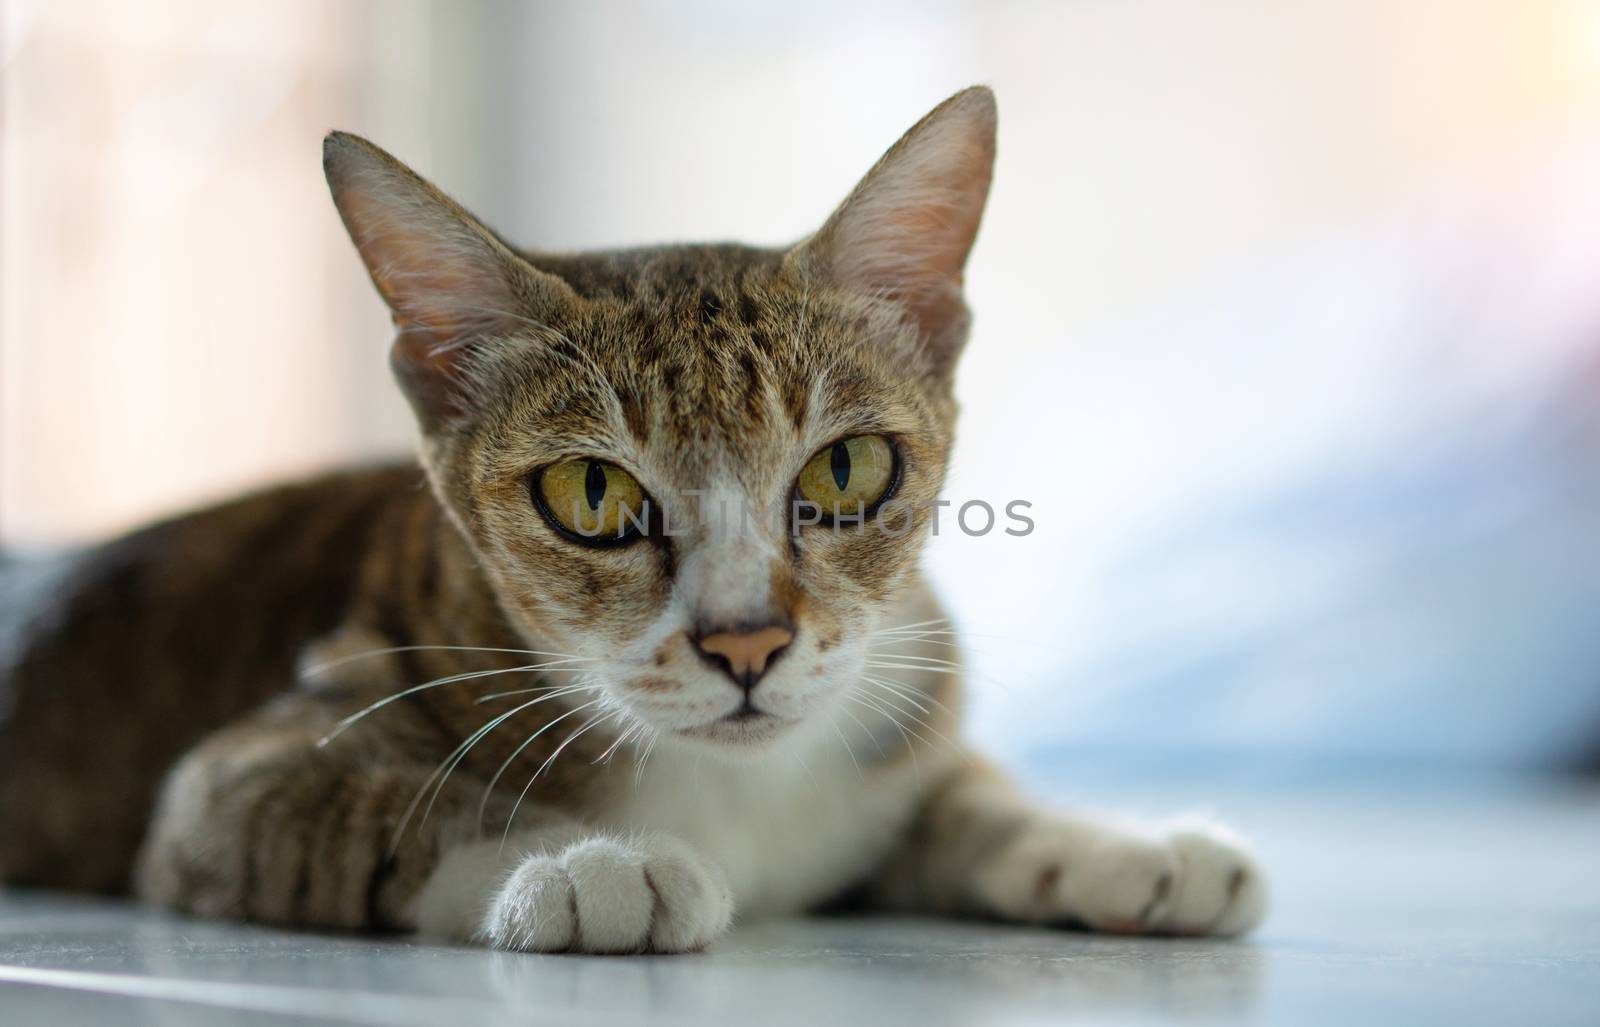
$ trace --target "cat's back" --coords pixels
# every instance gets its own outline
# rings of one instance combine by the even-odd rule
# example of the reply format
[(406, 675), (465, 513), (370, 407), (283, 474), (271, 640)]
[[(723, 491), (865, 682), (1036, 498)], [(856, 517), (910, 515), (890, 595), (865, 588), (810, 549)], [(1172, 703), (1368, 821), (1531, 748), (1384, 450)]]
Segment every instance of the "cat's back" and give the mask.
[(0, 565), (0, 880), (104, 890), (120, 890), (154, 790), (166, 768), (201, 735), (263, 703), (292, 682), (294, 660), (307, 641), (339, 625), (373, 561), (387, 561), (432, 527), (437, 514), (420, 470), (413, 465), (343, 473), (262, 492), (156, 524), (98, 547), (44, 558), (11, 559)]

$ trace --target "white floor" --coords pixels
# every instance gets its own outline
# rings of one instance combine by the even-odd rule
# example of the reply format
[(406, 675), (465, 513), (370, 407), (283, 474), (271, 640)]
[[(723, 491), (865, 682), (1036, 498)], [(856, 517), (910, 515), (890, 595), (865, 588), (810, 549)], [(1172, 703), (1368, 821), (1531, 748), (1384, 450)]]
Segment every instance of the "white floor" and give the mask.
[(825, 919), (747, 925), (706, 955), (656, 958), (537, 957), (186, 921), (113, 903), (23, 894), (0, 895), (0, 1024), (329, 1022), (368, 1024), (773, 1024), (1031, 1024), (1074, 1020), (1090, 1023), (1497, 1024), (1600, 1025), (1600, 789), (1399, 790), (1376, 785), (1363, 791), (1278, 787), (1271, 796), (1235, 796), (1221, 804), (1259, 840), (1275, 877), (1276, 909), (1264, 932), (1244, 943), (1103, 938), (1071, 933), (907, 920)]

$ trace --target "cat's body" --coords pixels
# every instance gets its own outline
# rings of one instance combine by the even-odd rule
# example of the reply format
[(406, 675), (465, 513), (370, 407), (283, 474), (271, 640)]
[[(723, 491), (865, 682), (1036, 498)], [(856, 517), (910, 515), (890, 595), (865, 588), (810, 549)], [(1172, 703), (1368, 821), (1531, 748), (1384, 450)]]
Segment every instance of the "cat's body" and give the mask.
[(710, 943), (734, 916), (804, 910), (851, 892), (888, 907), (1128, 930), (1240, 933), (1261, 917), (1261, 875), (1227, 834), (1201, 824), (1140, 831), (1035, 810), (956, 742), (960, 671), (952, 636), (915, 571), (954, 428), (949, 378), (967, 330), (959, 280), (987, 190), (993, 143), (993, 99), (969, 89), (908, 132), (818, 234), (789, 251), (697, 245), (574, 256), (517, 253), (387, 155), (352, 137), (330, 136), (325, 162), (338, 207), (400, 327), (393, 363), (423, 426), (423, 467), (346, 474), (177, 520), (93, 552), (35, 609), (0, 704), (0, 880), (116, 891), (133, 877), (143, 896), (201, 914), (323, 926), (409, 929), (526, 950), (676, 951)]
[[(257, 709), (293, 685), (299, 651), (346, 620), (363, 576), (401, 577), (414, 568), (378, 551), (377, 541), (414, 516), (396, 535), (436, 531), (422, 520), (443, 525), (416, 466), (339, 475), (304, 485), (277, 489), (151, 527), (92, 551), (57, 558), (58, 570), (4, 612), (15, 641), (0, 675), (0, 880), (109, 892), (123, 891), (161, 779), (179, 757), (205, 735)], [(409, 596), (389, 586), (383, 593), (402, 605)]]

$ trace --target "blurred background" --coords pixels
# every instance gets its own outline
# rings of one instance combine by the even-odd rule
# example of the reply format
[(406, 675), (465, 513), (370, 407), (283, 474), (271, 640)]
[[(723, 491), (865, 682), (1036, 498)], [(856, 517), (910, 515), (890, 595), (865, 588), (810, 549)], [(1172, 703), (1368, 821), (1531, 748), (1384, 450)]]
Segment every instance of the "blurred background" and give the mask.
[(927, 562), (975, 653), (974, 732), (1008, 762), (1045, 771), (1137, 773), (1203, 765), (1262, 777), (1316, 771), (1441, 774), (1582, 769), (1600, 753), (1600, 62), (1600, 2), (1444, 0), (1117, 0), (772, 4), (739, 2), (0, 2), (0, 545), (24, 550), (82, 543), (262, 483), (407, 451), (413, 429), (384, 364), (390, 326), (328, 203), (319, 165), (320, 137), (333, 126), (369, 135), (517, 241), (546, 249), (704, 238), (786, 243), (813, 229), (887, 145), (943, 96), (976, 81), (996, 87), (1002, 116), (996, 188), (968, 278), (977, 324), (960, 376), (965, 422), (947, 498), (1032, 502), (1037, 531), (1025, 538), (944, 533)]

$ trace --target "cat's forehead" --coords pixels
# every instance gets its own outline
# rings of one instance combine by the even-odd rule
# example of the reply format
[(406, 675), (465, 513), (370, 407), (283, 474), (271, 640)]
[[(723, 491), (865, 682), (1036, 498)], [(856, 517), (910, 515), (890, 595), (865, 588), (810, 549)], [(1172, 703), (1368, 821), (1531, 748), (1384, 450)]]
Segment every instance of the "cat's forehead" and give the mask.
[(796, 454), (853, 431), (885, 430), (906, 416), (903, 384), (875, 348), (887, 326), (874, 324), (869, 312), (840, 306), (838, 299), (787, 273), (775, 252), (736, 246), (677, 247), (538, 262), (571, 282), (583, 301), (561, 329), (576, 351), (538, 376), (539, 417), (606, 446), (605, 456), (638, 456), (682, 488), (731, 473), (753, 485), (790, 474)]
[(689, 297), (702, 300), (715, 307), (753, 288), (759, 289), (783, 280), (783, 254), (781, 250), (729, 243), (658, 246), (571, 254), (524, 253), (532, 266), (561, 278), (578, 296), (588, 300), (623, 301), (648, 306)]

